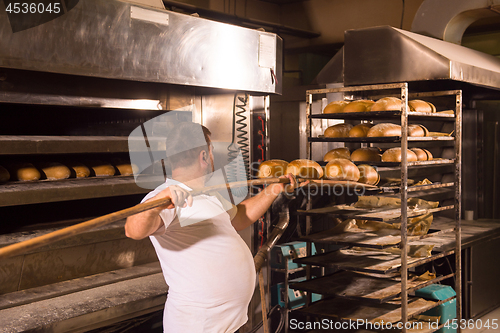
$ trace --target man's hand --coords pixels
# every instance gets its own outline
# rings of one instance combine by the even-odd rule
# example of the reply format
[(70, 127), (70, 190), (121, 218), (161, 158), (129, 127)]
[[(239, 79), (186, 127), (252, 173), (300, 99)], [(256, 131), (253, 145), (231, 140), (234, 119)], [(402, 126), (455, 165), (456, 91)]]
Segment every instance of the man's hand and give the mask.
[[(291, 181), (287, 184), (282, 183), (272, 184), (268, 186), (269, 190), (272, 194), (278, 195), (283, 192), (289, 193), (293, 193), (296, 188), (299, 187), (298, 183), (294, 175), (290, 173), (287, 174), (278, 178), (287, 178)], [(307, 181), (304, 183), (300, 184), (300, 186), (304, 186), (309, 182)]]
[(170, 186), (162, 191), (152, 198), (146, 200), (146, 202), (164, 198), (168, 197), (172, 199), (170, 204), (157, 207), (156, 209), (160, 211), (164, 209), (171, 209), (177, 206), (184, 208), (188, 206), (191, 207), (193, 203), (193, 198), (190, 193), (186, 190), (177, 185)]

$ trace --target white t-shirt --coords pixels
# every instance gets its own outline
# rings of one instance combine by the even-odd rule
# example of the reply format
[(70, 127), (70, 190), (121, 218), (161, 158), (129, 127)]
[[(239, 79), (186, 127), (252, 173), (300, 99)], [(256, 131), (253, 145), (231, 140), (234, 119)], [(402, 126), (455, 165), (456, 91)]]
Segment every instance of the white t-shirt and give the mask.
[[(231, 221), (236, 214), (236, 207), (220, 196), (199, 195), (194, 197), (192, 207), (169, 209), (163, 210), (160, 214), (165, 226), (161, 228), (150, 238), (159, 259), (169, 290), (164, 313), (164, 333), (233, 333), (247, 321), (248, 306), (253, 294), (256, 276), (252, 254), (246, 244), (233, 227)], [(177, 185), (188, 190), (192, 190), (185, 185), (170, 179), (147, 195), (143, 201), (152, 197), (168, 186)], [(194, 219), (207, 215), (212, 217), (205, 220), (182, 227), (178, 219)]]

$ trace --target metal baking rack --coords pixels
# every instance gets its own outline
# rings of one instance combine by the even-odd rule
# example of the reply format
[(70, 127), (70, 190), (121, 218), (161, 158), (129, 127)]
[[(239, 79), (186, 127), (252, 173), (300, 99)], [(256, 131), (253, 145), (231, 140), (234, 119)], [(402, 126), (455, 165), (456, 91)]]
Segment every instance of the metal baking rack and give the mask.
[[(388, 236), (371, 232), (338, 234), (328, 230), (304, 236), (305, 241), (342, 245), (346, 247), (330, 252), (302, 258), (293, 261), (311, 266), (329, 267), (343, 272), (314, 279), (309, 275), (308, 280), (291, 285), (296, 289), (335, 297), (312, 303), (309, 297), (307, 305), (298, 311), (308, 316), (341, 320), (359, 320), (375, 321), (383, 318), (391, 322), (400, 321), (404, 323), (415, 320), (415, 316), (449, 300), (434, 302), (411, 297), (409, 293), (428, 285), (436, 283), (454, 276), (457, 307), (457, 320), (461, 319), (461, 228), (460, 223), (461, 201), (461, 160), (462, 90), (409, 93), (407, 83), (390, 84), (310, 90), (306, 91), (306, 134), (307, 138), (306, 153), (309, 159), (313, 159), (314, 144), (324, 145), (329, 142), (360, 143), (365, 146), (374, 143), (388, 144), (395, 143), (405, 152), (410, 143), (418, 143), (425, 147), (453, 145), (455, 156), (439, 158), (429, 161), (409, 162), (403, 153), (401, 163), (365, 162), (385, 170), (399, 171), (401, 185), (380, 187), (367, 191), (368, 195), (388, 193), (401, 199), (401, 207), (397, 209), (381, 209), (374, 211), (360, 211), (341, 205), (312, 209), (310, 202), (305, 211), (297, 211), (298, 215), (306, 215), (306, 230), (310, 230), (314, 217), (327, 214), (347, 218), (375, 220), (392, 223), (401, 222), (400, 232)], [(313, 128), (313, 122), (318, 121), (324, 125), (331, 119), (376, 121), (389, 120), (400, 122), (402, 130), (401, 136), (376, 138), (327, 138), (312, 134), (318, 127)], [(328, 94), (342, 95), (344, 100), (375, 99), (386, 96), (393, 96), (402, 99), (402, 110), (371, 112), (324, 114), (312, 111), (314, 97), (322, 98), (322, 110), (325, 106)], [(455, 227), (419, 236), (407, 235), (408, 217), (454, 209)], [(455, 272), (444, 276), (440, 276), (421, 282), (409, 277), (408, 269), (448, 256), (455, 254)], [(411, 243), (424, 238), (428, 240), (450, 232), (455, 232), (455, 248), (447, 251), (437, 252), (425, 257), (410, 257), (407, 252)], [(414, 169), (453, 166), (454, 181), (409, 187), (408, 173)], [(425, 195), (439, 190), (452, 191), (453, 203), (421, 212), (414, 212), (408, 208), (408, 196)], [(408, 121), (437, 122), (454, 125), (453, 135), (428, 137), (408, 137)], [(436, 113), (409, 112), (408, 99), (446, 100)], [(401, 247), (397, 254), (385, 252), (385, 248)], [(369, 290), (356, 288), (362, 281), (370, 285)], [(377, 277), (362, 275), (377, 273)], [(394, 273), (401, 277), (394, 280)], [(397, 302), (393, 301), (396, 297), (401, 297)]]

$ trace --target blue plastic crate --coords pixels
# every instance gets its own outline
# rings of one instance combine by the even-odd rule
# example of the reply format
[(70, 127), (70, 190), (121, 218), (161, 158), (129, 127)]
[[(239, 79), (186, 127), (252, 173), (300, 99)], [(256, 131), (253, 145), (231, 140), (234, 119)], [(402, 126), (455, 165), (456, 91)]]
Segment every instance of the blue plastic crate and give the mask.
[[(424, 299), (440, 301), (447, 299), (451, 297), (456, 296), (456, 292), (454, 291), (452, 287), (444, 285), (434, 284), (415, 291), (415, 295)], [(440, 305), (422, 314), (430, 316), (440, 317), (439, 325), (444, 324), (448, 321), (456, 318), (456, 298)], [(445, 333), (443, 332), (450, 333), (456, 332), (456, 329), (448, 328), (444, 327), (436, 332)]]

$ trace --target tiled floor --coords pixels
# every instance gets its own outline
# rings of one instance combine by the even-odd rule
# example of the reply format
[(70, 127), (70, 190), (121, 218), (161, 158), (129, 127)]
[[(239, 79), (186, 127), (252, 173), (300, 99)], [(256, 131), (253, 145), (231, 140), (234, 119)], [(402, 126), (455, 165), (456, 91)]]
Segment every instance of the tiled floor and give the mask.
[[(500, 332), (500, 308), (498, 308), (480, 318), (483, 324), (487, 322), (488, 319), (491, 326), (493, 322), (494, 323), (498, 324), (498, 328), (496, 329), (491, 328), (493, 327), (487, 328), (477, 328), (478, 325), (479, 327), (479, 323), (476, 319), (475, 322), (476, 328), (466, 329), (462, 330), (463, 333), (478, 333), (482, 332), (485, 333), (489, 333)], [(496, 319), (496, 322), (491, 320)]]

